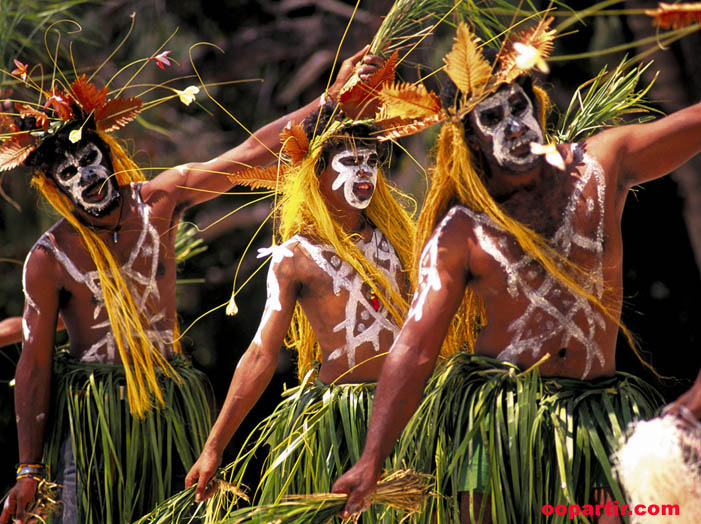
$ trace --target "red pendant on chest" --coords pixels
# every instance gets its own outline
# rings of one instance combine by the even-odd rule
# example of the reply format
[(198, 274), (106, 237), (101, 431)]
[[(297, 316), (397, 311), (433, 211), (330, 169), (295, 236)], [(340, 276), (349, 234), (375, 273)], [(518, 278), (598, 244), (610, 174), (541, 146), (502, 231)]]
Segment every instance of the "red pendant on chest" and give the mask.
[(380, 303), (378, 298), (375, 292), (371, 290), (370, 293), (370, 299), (372, 306), (375, 311), (378, 311), (380, 307)]

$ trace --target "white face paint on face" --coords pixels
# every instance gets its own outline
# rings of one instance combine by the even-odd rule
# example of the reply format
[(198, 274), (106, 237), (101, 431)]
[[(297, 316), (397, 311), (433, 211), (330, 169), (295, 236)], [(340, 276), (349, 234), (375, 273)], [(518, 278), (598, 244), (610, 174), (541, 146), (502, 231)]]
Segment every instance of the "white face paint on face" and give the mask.
[(93, 216), (101, 216), (107, 212), (118, 202), (119, 196), (116, 184), (111, 178), (112, 172), (103, 162), (103, 153), (94, 143), (87, 143), (74, 154), (65, 153), (64, 158), (58, 165), (54, 172), (54, 180), (62, 191), (67, 194), (78, 208)]
[(542, 144), (544, 140), (543, 132), (534, 112), (534, 108), (531, 101), (521, 87), (514, 83), (500, 90), (477, 105), (470, 115), (470, 121), (480, 147), (485, 154), (494, 158), (497, 164), (503, 168), (519, 172), (530, 169), (540, 157), (530, 152), (530, 143), (534, 142)]
[(378, 170), (377, 166), (378, 160), (376, 148), (359, 148), (357, 149), (345, 149), (336, 154), (331, 161), (331, 166), (338, 174), (332, 185), (332, 190), (337, 191), (342, 185), (345, 199), (353, 208), (364, 209), (369, 205), (376, 186)]

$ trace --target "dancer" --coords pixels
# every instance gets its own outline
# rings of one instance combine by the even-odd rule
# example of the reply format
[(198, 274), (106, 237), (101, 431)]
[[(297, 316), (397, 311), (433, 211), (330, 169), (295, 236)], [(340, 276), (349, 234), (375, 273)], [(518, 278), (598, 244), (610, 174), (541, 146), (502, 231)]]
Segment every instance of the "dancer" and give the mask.
[(419, 283), (407, 319), (383, 368), (366, 445), (360, 461), (334, 485), (335, 491), (348, 493), (347, 514), (364, 509), (383, 461), (421, 399), (421, 389), (432, 370), (446, 333), (473, 344), (475, 356), (463, 354), (451, 360), (429, 383), (417, 420), (425, 422), (439, 405), (445, 415), (437, 422), (447, 428), (437, 437), (446, 447), (454, 491), (462, 491), (462, 522), (552, 522), (570, 517), (544, 514), (545, 505), (580, 504), (584, 518), (600, 522), (620, 522), (622, 494), (608, 458), (631, 419), (651, 417), (660, 398), (647, 385), (633, 376), (615, 372), (615, 345), (620, 323), (622, 293), (620, 220), (629, 188), (665, 175), (699, 152), (701, 141), (701, 105), (693, 106), (651, 123), (615, 127), (592, 136), (579, 144), (543, 145), (544, 92), (536, 88), (514, 58), (520, 43), (542, 59), (549, 44), (547, 26), (541, 23), (523, 39), (502, 48), (497, 65), (486, 62), (466, 27), (460, 28), (455, 49), (472, 58), (465, 70), (448, 56), (447, 72), (458, 88), (448, 99), (456, 117), (443, 125), (439, 139), (432, 185), (418, 224), (423, 250), (418, 271)]
[[(180, 352), (175, 315), (175, 266), (174, 243), (178, 221), (186, 209), (224, 192), (233, 185), (226, 176), (249, 166), (272, 162), (281, 128), (291, 119), (300, 119), (319, 104), (318, 100), (262, 128), (237, 147), (205, 163), (190, 163), (165, 171), (148, 182), (120, 144), (107, 133), (123, 126), (141, 110), (143, 102), (136, 98), (107, 100), (107, 88), (100, 90), (80, 76), (64, 91), (57, 85), (43, 95), (52, 112), (45, 113), (28, 104), (16, 104), (17, 115), (3, 117), (2, 170), (24, 164), (33, 167), (32, 183), (64, 218), (42, 236), (26, 258), (24, 273), (23, 351), (17, 368), (15, 396), (20, 460), (16, 482), (0, 518), (3, 524), (12, 517), (22, 522), (39, 483), (51, 471), (62, 488), (63, 522), (128, 523), (171, 493), (175, 470), (190, 468), (201, 448), (210, 425), (205, 376), (193, 369)], [(70, 339), (70, 351), (54, 358), (54, 335), (59, 312), (65, 323)], [(365, 49), (344, 63), (329, 94), (336, 96), (362, 58)], [(374, 57), (366, 57), (358, 73), (364, 77), (376, 69)]]
[[(408, 306), (408, 266), (413, 252), (411, 219), (396, 197), (406, 198), (386, 183), (382, 168), (384, 154), (376, 139), (380, 129), (372, 120), (354, 121), (347, 119), (333, 103), (306, 118), (303, 124), (287, 131), (285, 140), (295, 144), (290, 155), (296, 161), (284, 178), (278, 216), (277, 244), (260, 253), (271, 258), (267, 282), (268, 297), (257, 333), (236, 368), (224, 406), (206, 442), (202, 454), (187, 476), (186, 485), (195, 485), (198, 501), (209, 496), (214, 485), (207, 486), (221, 461), (222, 452), (271, 379), (285, 334), (297, 355), (301, 386), (288, 396), (258, 430), (255, 447), (270, 443), (271, 450), (266, 463), (271, 469), (265, 472), (259, 491), (262, 504), (277, 501), (286, 494), (330, 489), (333, 478), (357, 456), (368, 424), (362, 413), (369, 413), (376, 378)], [(355, 404), (358, 417), (341, 423), (341, 411)]]

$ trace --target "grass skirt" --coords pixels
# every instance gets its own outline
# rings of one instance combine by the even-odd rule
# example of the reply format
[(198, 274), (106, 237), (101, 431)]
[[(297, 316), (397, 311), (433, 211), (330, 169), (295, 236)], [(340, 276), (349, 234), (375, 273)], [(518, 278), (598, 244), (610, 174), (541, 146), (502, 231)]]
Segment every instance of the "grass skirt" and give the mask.
[(171, 363), (181, 379), (179, 384), (161, 375), (159, 380), (167, 406), (152, 412), (143, 419), (133, 418), (126, 399), (124, 368), (119, 365), (79, 362), (61, 353), (54, 360), (54, 393), (53, 420), (47, 431), (44, 450), (44, 461), (50, 465), (52, 471), (56, 471), (63, 439), (70, 438), (76, 465), (78, 518), (81, 524), (123, 524), (134, 520), (170, 495), (174, 487), (174, 478), (185, 473), (198, 457), (210, 429), (209, 383), (204, 374), (196, 370), (182, 358)]
[(613, 474), (609, 456), (619, 445), (628, 425), (632, 421), (653, 416), (662, 399), (651, 386), (634, 376), (618, 372), (614, 377), (589, 381), (560, 378), (542, 378), (536, 368), (523, 372), (513, 365), (486, 357), (460, 353), (447, 360), (430, 378), (423, 401), (395, 448), (396, 460), (404, 460), (408, 468), (436, 475), (436, 491), (445, 496), (431, 500), (438, 522), (460, 522), (458, 492), (463, 481), (464, 462), (475, 456), (477, 446), (482, 445), (486, 462), (485, 496), (491, 497), (493, 520), (502, 524), (576, 522), (567, 516), (543, 516), (542, 507), (546, 504), (591, 504), (593, 486), (610, 488), (615, 500), (624, 501), (622, 489)]
[[(375, 383), (328, 385), (312, 380), (305, 380), (301, 385), (284, 391), (282, 400), (273, 413), (260, 422), (248, 437), (238, 457), (218, 475), (229, 484), (240, 487), (249, 464), (256, 454), (267, 453), (260, 483), (253, 494), (253, 504), (277, 504), (287, 495), (300, 494), (329, 493), (336, 479), (359, 459), (365, 441), (375, 388)], [(143, 522), (163, 524), (169, 523), (214, 522), (226, 521), (236, 509), (237, 502), (227, 491), (219, 490), (210, 501), (194, 506), (194, 490), (190, 488), (159, 507)], [(390, 508), (374, 506), (361, 517), (360, 523), (378, 523), (395, 524), (402, 519)], [(392, 463), (389, 458), (385, 465), (389, 468)]]

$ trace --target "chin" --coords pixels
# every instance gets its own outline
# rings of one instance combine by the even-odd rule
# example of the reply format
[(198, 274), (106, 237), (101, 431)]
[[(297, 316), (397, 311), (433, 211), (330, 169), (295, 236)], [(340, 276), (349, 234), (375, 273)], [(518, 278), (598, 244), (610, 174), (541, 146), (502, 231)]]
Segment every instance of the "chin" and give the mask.
[(103, 206), (105, 207), (94, 207), (86, 208), (82, 206), (77, 206), (82, 212), (87, 214), (95, 218), (99, 218), (103, 217), (107, 215), (116, 208), (120, 201), (119, 195), (118, 194)]
[(503, 168), (508, 169), (516, 173), (522, 173), (527, 172), (539, 166), (542, 162), (543, 156), (530, 154), (529, 156), (525, 157), (519, 162), (512, 161), (508, 161), (504, 163)]

